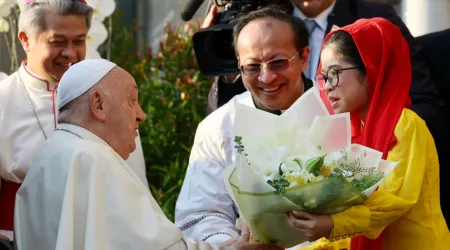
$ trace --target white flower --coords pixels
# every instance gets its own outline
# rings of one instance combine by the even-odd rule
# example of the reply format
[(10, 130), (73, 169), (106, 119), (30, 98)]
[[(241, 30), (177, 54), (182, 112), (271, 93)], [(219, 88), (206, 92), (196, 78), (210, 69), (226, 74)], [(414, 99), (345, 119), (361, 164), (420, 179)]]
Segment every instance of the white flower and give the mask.
[(288, 148), (285, 146), (278, 146), (276, 150), (277, 152), (277, 160), (279, 161), (283, 161), (287, 156), (288, 152)]
[(332, 163), (338, 164), (343, 161), (345, 160), (345, 154), (341, 152), (333, 152), (331, 153), (326, 155), (324, 159), (324, 165), (328, 166), (332, 166), (334, 164)]
[(311, 198), (310, 200), (306, 201), (305, 200), (304, 206), (309, 209), (313, 209), (317, 207), (317, 202), (315, 198)]
[(1, 81), (6, 78), (9, 76), (5, 73), (3, 72), (0, 72), (0, 81)]
[(25, 4), (27, 0), (13, 0), (16, 2), (20, 9), (21, 12), (25, 6)]
[(342, 173), (344, 177), (349, 177), (353, 176), (353, 173), (351, 171), (343, 170), (342, 168)]
[(6, 20), (0, 17), (0, 33), (3, 32), (9, 32), (10, 26), (9, 27), (9, 22)]
[(281, 170), (283, 173), (287, 173), (299, 171), (303, 167), (302, 162), (300, 158), (295, 156), (289, 156), (281, 165)]
[(86, 42), (87, 47), (93, 47), (97, 49), (97, 48), (105, 42), (108, 36), (108, 32), (104, 24), (101, 22), (97, 20), (93, 20), (92, 23), (91, 27), (87, 35)]
[(103, 23), (97, 20), (93, 20), (92, 23), (91, 27), (87, 35), (86, 42), (86, 58), (88, 59), (101, 58), (100, 54), (97, 50), (101, 44), (102, 45), (105, 42), (108, 37), (108, 33), (106, 28)]
[(279, 173), (278, 166), (274, 165), (271, 165), (267, 164), (267, 165), (263, 167), (263, 171), (262, 176), (266, 183), (267, 181), (268, 180), (276, 180), (281, 178), (280, 174)]
[(100, 53), (98, 52), (96, 48), (88, 47), (87, 46), (86, 53), (86, 57), (84, 58), (89, 59), (98, 59), (102, 58)]
[(324, 176), (322, 175), (316, 176), (312, 174), (308, 177), (311, 179), (308, 179), (312, 182), (316, 182), (324, 179)]
[(11, 8), (15, 6), (16, 2), (15, 0), (0, 0), (0, 17), (5, 17), (9, 15), (10, 13)]
[(116, 7), (116, 2), (113, 0), (87, 0), (87, 4), (93, 8), (94, 10), (93, 19), (96, 20), (103, 21), (105, 18), (110, 16), (114, 11)]

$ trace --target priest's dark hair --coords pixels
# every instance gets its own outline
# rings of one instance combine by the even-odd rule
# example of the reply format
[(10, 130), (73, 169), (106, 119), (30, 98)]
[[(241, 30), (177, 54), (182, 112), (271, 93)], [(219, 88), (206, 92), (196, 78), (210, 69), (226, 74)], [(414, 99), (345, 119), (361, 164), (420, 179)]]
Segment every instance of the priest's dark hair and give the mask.
[(278, 20), (284, 22), (288, 23), (291, 27), (294, 34), (294, 43), (296, 47), (299, 51), (309, 45), (309, 33), (305, 25), (301, 19), (290, 14), (285, 8), (275, 5), (270, 5), (241, 16), (234, 21), (233, 36), (233, 43), (236, 55), (238, 55), (237, 48), (237, 44), (238, 38), (243, 28), (252, 21), (262, 19), (269, 18)]
[(89, 6), (83, 1), (71, 0), (36, 0), (29, 3), (24, 6), (20, 15), (18, 24), (19, 32), (23, 31), (33, 38), (36, 38), (37, 34), (42, 31), (46, 29), (45, 16), (47, 12), (52, 11), (60, 16), (64, 16), (73, 15), (78, 16), (85, 17), (88, 30), (90, 28), (93, 12), (93, 8)]

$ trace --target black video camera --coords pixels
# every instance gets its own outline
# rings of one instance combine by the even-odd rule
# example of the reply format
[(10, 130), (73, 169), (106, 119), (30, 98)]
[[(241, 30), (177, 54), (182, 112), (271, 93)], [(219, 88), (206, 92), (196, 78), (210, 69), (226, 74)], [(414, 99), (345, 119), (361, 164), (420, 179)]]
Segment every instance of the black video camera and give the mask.
[[(242, 15), (268, 5), (277, 5), (287, 9), (292, 8), (291, 0), (214, 0), (216, 6), (223, 9), (225, 11), (218, 12), (213, 26), (208, 28), (198, 30), (193, 37), (193, 43), (197, 61), (201, 72), (207, 76), (217, 76), (233, 74), (238, 74), (239, 72), (237, 59), (234, 52), (232, 31), (234, 26), (233, 21), (241, 15)], [(203, 2), (205, 0), (190, 0), (181, 14), (183, 21), (189, 21)]]

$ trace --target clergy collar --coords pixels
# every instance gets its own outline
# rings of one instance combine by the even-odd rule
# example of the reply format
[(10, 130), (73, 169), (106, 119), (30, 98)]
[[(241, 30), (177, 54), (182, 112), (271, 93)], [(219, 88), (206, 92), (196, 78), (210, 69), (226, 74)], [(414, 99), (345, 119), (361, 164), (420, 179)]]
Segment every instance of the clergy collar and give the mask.
[(50, 82), (49, 82), (30, 70), (26, 65), (26, 61), (25, 59), (22, 63), (21, 67), (19, 69), (19, 75), (21, 79), (25, 85), (26, 86), (30, 88), (34, 88), (49, 91), (53, 91), (58, 85), (58, 83)]
[(76, 125), (65, 123), (59, 123), (56, 129), (62, 132), (66, 131), (66, 132), (74, 135), (75, 136), (80, 137), (85, 140), (93, 141), (106, 146), (111, 147), (108, 143), (93, 133), (86, 129)]
[[(251, 95), (252, 101), (255, 108), (271, 113), (276, 115), (280, 115), (286, 110), (273, 110), (269, 109), (266, 107), (264, 105)], [(312, 87), (313, 85), (312, 81), (305, 76), (303, 72), (301, 76), (302, 77), (303, 85), (303, 93), (304, 93)]]
[(327, 29), (328, 23), (328, 17), (332, 12), (337, 0), (335, 0), (333, 3), (333, 4), (323, 11), (317, 16), (313, 18), (307, 17), (296, 5), (292, 3), (293, 7), (293, 15), (302, 19), (303, 20), (307, 19), (312, 20), (314, 20), (324, 31)]

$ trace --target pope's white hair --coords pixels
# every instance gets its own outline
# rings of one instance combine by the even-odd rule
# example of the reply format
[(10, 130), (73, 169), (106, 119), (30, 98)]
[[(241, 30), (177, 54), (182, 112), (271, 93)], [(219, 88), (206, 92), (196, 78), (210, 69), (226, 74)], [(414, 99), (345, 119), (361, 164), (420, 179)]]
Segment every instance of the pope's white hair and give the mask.
[(74, 15), (76, 16), (85, 17), (86, 19), (87, 28), (90, 28), (93, 11), (92, 7), (78, 0), (36, 0), (28, 4), (23, 8), (19, 18), (19, 24), (18, 22), (19, 32), (23, 31), (29, 36), (36, 38), (37, 34), (42, 31), (46, 29), (45, 16), (48, 11), (52, 11), (60, 16)]

